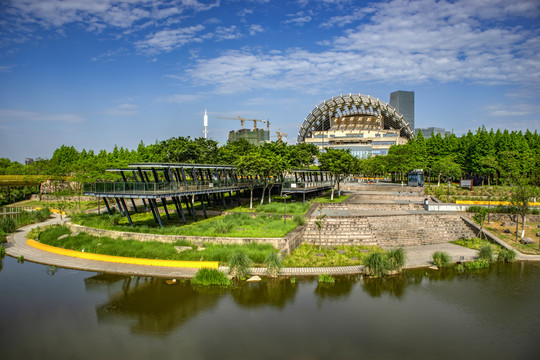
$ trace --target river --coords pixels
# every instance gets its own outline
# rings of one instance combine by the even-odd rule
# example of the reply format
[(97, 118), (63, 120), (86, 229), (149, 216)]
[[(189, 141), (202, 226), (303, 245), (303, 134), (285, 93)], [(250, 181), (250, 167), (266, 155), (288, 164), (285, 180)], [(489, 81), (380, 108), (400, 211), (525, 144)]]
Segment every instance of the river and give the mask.
[(245, 284), (230, 289), (212, 288), (195, 288), (181, 281), (169, 285), (162, 279), (117, 276), (49, 267), (6, 257), (0, 262), (0, 359), (355, 359), (540, 359), (540, 263), (493, 264), (490, 269), (464, 273), (423, 269), (407, 271), (400, 276), (382, 279), (364, 279), (360, 276), (338, 277), (335, 285), (320, 285), (315, 278), (297, 278), (295, 284), (288, 279)]

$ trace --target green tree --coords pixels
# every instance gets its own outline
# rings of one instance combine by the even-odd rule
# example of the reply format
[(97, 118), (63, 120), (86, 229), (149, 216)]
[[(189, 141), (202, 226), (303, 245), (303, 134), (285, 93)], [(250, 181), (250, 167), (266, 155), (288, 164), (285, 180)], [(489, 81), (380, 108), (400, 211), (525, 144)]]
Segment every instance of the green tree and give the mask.
[(56, 149), (53, 154), (51, 161), (53, 164), (53, 173), (47, 175), (68, 175), (74, 171), (75, 164), (76, 164), (79, 158), (79, 154), (77, 150), (72, 146), (61, 145), (61, 147)]
[(446, 156), (433, 163), (432, 168), (433, 172), (438, 174), (438, 186), (440, 186), (440, 181), (442, 177), (449, 180), (451, 178), (457, 178), (461, 177), (461, 170), (460, 165), (453, 161), (453, 156)]
[[(334, 185), (337, 185), (338, 189), (338, 196), (341, 196), (340, 188), (340, 184), (342, 180), (354, 172), (356, 168), (356, 160), (350, 153), (350, 151), (327, 148), (325, 152), (321, 153), (319, 157), (319, 161), (321, 165), (321, 169), (329, 172), (333, 175)], [(332, 187), (331, 199), (333, 200), (334, 196), (334, 190), (335, 186)]]
[(288, 151), (288, 158), (290, 165), (291, 169), (304, 168), (314, 165), (314, 158), (319, 156), (319, 151), (316, 145), (311, 143), (302, 143), (294, 145), (289, 145), (287, 149)]
[(526, 216), (530, 208), (530, 199), (540, 195), (538, 188), (535, 188), (529, 185), (529, 179), (522, 175), (513, 172), (510, 177), (510, 184), (512, 187), (509, 201), (516, 210), (516, 243), (518, 240), (518, 230), (519, 220), (518, 216), (521, 216), (522, 220), (522, 229), (521, 238), (523, 238), (525, 233)]
[(219, 163), (226, 164), (235, 164), (240, 157), (248, 154), (256, 149), (256, 146), (251, 143), (243, 138), (241, 138), (234, 141), (229, 141), (223, 146), (219, 150)]
[[(254, 150), (244, 155), (239, 157), (236, 161), (235, 165), (239, 174), (243, 177), (244, 181), (248, 182), (250, 193), (250, 210), (253, 209), (253, 194), (254, 188), (258, 183), (258, 177), (260, 166), (260, 159), (258, 151)], [(263, 195), (264, 198), (264, 192)]]

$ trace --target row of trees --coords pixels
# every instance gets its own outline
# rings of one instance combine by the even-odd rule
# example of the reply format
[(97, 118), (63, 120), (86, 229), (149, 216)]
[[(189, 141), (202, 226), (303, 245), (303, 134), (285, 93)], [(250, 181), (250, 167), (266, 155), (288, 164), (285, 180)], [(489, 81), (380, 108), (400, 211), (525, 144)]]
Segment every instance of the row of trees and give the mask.
[(147, 145), (141, 142), (137, 149), (131, 150), (116, 146), (110, 153), (103, 149), (97, 153), (92, 150), (83, 149), (80, 153), (72, 146), (63, 145), (54, 151), (53, 156), (49, 159), (40, 158), (28, 165), (23, 165), (5, 158), (0, 158), (0, 175), (32, 175), (73, 176), (77, 181), (90, 182), (98, 180), (115, 179), (115, 174), (104, 172), (108, 168), (126, 167), (129, 163), (146, 162), (163, 162), (209, 164), (235, 164), (239, 158), (253, 152), (264, 150), (265, 153), (274, 153), (283, 157), (289, 166), (300, 168), (311, 166), (318, 153), (316, 146), (308, 144), (288, 145), (281, 142), (277, 142), (266, 144), (259, 148), (242, 139), (228, 143), (220, 147), (216, 141), (202, 138), (192, 139), (188, 137), (177, 137)]
[(439, 180), (449, 178), (458, 179), (466, 174), (471, 176), (484, 177), (486, 185), (495, 182), (499, 184), (516, 176), (528, 178), (534, 185), (540, 185), (540, 135), (536, 132), (515, 132), (486, 130), (483, 126), (474, 133), (470, 132), (460, 137), (453, 134), (443, 137), (439, 134), (425, 139), (422, 133), (404, 145), (392, 146), (387, 156), (375, 157), (361, 161), (359, 172), (371, 176), (391, 174), (397, 179), (402, 179), (407, 172), (413, 169), (424, 169), (427, 175), (431, 174), (435, 178)]
[(92, 182), (100, 180), (114, 180), (117, 174), (105, 172), (107, 168), (124, 167), (131, 163), (142, 162), (159, 162), (217, 164), (235, 164), (246, 175), (258, 175), (267, 180), (265, 189), (272, 187), (272, 179), (276, 179), (287, 169), (312, 167), (315, 157), (319, 160), (321, 169), (332, 171), (338, 183), (345, 177), (351, 174), (370, 176), (386, 176), (390, 174), (397, 180), (402, 180), (409, 170), (422, 168), (435, 179), (460, 178), (465, 174), (486, 178), (487, 184), (519, 176), (530, 179), (533, 184), (540, 185), (540, 135), (536, 132), (487, 131), (483, 126), (474, 133), (470, 132), (460, 137), (453, 134), (443, 137), (439, 134), (425, 139), (422, 133), (404, 145), (391, 146), (388, 156), (378, 156), (367, 159), (357, 159), (345, 151), (329, 150), (320, 154), (314, 144), (287, 145), (280, 141), (265, 144), (257, 147), (242, 139), (219, 146), (216, 141), (202, 138), (178, 137), (147, 145), (141, 142), (137, 149), (131, 150), (115, 147), (110, 153), (103, 149), (96, 154), (93, 150), (78, 151), (72, 146), (63, 145), (55, 151), (50, 159), (38, 159), (27, 166), (0, 157), (0, 174), (73, 176), (78, 182)]

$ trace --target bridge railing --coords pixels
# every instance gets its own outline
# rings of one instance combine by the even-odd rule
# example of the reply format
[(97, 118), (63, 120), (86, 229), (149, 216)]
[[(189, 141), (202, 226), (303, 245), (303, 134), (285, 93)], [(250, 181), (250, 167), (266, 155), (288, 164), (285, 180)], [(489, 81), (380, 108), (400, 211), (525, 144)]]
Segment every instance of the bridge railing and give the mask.
[(290, 181), (285, 180), (282, 185), (282, 188), (287, 190), (292, 189), (306, 189), (332, 186), (333, 182), (329, 180), (321, 181)]
[(31, 207), (14, 207), (6, 206), (8, 207), (4, 207), (0, 208), (0, 218), (3, 217), (9, 216), (10, 217), (16, 217), (25, 212), (35, 211), (35, 208)]
[(226, 180), (214, 180), (210, 181), (206, 180), (189, 180), (185, 182), (101, 182), (84, 185), (84, 192), (95, 194), (146, 194), (150, 195), (154, 194), (184, 192), (206, 190), (212, 190), (228, 188), (245, 188), (249, 187), (249, 182), (243, 181), (236, 181), (228, 179)]

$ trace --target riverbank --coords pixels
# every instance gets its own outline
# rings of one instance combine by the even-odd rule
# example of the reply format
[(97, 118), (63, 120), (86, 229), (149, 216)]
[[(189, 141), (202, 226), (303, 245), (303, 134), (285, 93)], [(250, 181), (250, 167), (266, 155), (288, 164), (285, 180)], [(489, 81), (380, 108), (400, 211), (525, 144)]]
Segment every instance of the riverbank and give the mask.
[[(104, 261), (81, 258), (59, 254), (36, 248), (28, 244), (26, 238), (29, 231), (35, 227), (52, 225), (61, 223), (60, 217), (56, 214), (50, 219), (41, 223), (29, 225), (21, 228), (15, 233), (8, 236), (8, 242), (5, 246), (7, 255), (17, 258), (22, 256), (24, 260), (42, 264), (65, 268), (104, 273), (163, 278), (191, 278), (199, 269), (177, 267), (144, 265), (129, 263), (121, 263), (113, 261)], [(448, 253), (455, 262), (462, 260), (469, 261), (477, 257), (477, 251), (448, 243), (404, 247), (407, 258), (405, 268), (415, 268), (428, 267), (432, 265), (432, 254), (436, 251), (443, 251)], [(279, 275), (288, 276), (296, 276), (328, 274), (334, 275), (361, 274), (363, 270), (363, 265), (356, 266), (328, 267), (306, 268), (283, 268)], [(540, 261), (540, 256), (528, 256), (518, 252), (518, 260)], [(266, 275), (266, 268), (251, 268), (252, 275)], [(228, 271), (227, 267), (220, 267), (220, 271)]]

